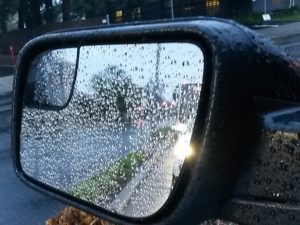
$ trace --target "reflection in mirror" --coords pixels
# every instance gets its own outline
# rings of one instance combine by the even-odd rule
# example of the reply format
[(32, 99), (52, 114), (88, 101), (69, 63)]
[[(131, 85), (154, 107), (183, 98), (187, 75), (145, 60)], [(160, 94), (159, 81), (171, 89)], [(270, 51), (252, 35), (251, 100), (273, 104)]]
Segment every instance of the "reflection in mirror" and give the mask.
[(27, 81), (25, 96), (25, 103), (27, 106), (38, 107), (61, 107), (65, 106), (70, 96), (73, 82), (75, 77), (75, 72), (77, 52), (77, 48), (68, 49), (56, 50), (48, 51), (37, 56), (33, 62), (30, 68)]
[[(67, 193), (119, 214), (132, 217), (143, 217), (151, 215), (160, 209), (167, 200), (180, 173), (184, 160), (193, 156), (193, 149), (189, 146), (197, 111), (202, 81), (204, 61), (201, 49), (197, 45), (186, 43), (163, 43), (161, 44), (141, 44), (90, 46), (81, 47), (79, 59), (78, 72), (72, 97), (68, 106), (61, 110), (51, 111), (24, 107), (21, 132), (21, 165), (26, 174), (48, 185)], [(53, 61), (44, 62), (46, 68), (51, 68)], [(58, 85), (56, 89), (64, 88)]]

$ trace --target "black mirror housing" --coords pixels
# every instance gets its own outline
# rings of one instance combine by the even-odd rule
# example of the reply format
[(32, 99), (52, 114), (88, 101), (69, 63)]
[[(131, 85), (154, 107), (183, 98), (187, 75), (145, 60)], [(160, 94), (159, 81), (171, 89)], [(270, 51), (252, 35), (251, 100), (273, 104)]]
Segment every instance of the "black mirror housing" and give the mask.
[[(104, 28), (93, 28), (82, 30), (73, 30), (51, 33), (37, 38), (28, 43), (22, 50), (18, 59), (17, 74), (14, 83), (14, 100), (12, 126), (12, 147), (15, 170), (20, 179), (33, 188), (87, 211), (118, 224), (193, 224), (213, 218), (223, 218), (239, 222), (248, 222), (243, 220), (242, 212), (236, 217), (237, 210), (242, 204), (245, 208), (245, 199), (249, 200), (248, 205), (254, 204), (262, 199), (273, 207), (278, 198), (269, 194), (265, 196), (261, 192), (258, 196), (255, 187), (249, 188), (245, 183), (252, 179), (253, 165), (249, 161), (262, 153), (257, 148), (261, 143), (261, 130), (269, 127), (262, 120), (266, 114), (291, 108), (299, 108), (300, 102), (300, 80), (299, 65), (291, 58), (272, 44), (252, 31), (233, 22), (218, 19), (194, 18), (195, 19), (168, 21), (133, 25), (115, 26)], [(86, 45), (161, 43), (168, 42), (192, 43), (198, 46), (203, 52), (205, 59), (203, 81), (197, 113), (191, 143), (196, 150), (193, 158), (184, 163), (179, 180), (167, 201), (159, 211), (150, 216), (142, 218), (135, 218), (122, 216), (81, 199), (73, 197), (33, 178), (24, 172), (21, 164), (20, 153), (20, 142), (22, 115), (26, 85), (30, 68), (36, 56), (46, 51), (64, 48), (79, 48)], [(292, 132), (300, 132), (299, 126)]]

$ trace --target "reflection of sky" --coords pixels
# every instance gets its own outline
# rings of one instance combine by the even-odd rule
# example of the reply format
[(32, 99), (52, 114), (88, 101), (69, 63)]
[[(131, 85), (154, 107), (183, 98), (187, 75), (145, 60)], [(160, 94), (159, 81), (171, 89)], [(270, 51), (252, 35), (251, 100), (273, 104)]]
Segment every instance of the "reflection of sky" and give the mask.
[(290, 132), (295, 132), (299, 133), (300, 131), (300, 107), (292, 107), (290, 108), (281, 110), (265, 114), (264, 117), (264, 123), (266, 127), (272, 130), (276, 130)]
[(126, 74), (130, 76), (134, 83), (140, 87), (144, 87), (152, 77), (154, 80), (157, 69), (156, 65), (159, 64), (158, 71), (159, 77), (167, 86), (165, 90), (165, 97), (170, 98), (176, 85), (186, 83), (202, 83), (203, 69), (203, 54), (200, 48), (194, 44), (184, 43), (165, 43), (160, 45), (160, 52), (159, 50), (158, 44), (139, 44), (117, 45), (87, 46), (80, 48), (80, 54), (77, 82), (77, 88), (81, 91), (89, 93), (93, 93), (90, 83), (91, 78), (96, 74), (100, 74), (107, 68), (111, 66), (116, 66), (120, 69), (124, 70)]

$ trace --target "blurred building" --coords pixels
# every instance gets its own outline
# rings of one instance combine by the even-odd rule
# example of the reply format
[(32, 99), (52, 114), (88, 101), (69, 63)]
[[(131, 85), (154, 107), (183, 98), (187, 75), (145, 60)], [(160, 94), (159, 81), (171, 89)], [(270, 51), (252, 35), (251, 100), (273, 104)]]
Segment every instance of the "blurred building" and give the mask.
[(114, 13), (113, 15), (110, 15), (112, 23), (117, 23), (126, 22), (151, 20), (171, 18), (174, 16), (174, 18), (188, 17), (195, 16), (216, 16), (229, 17), (235, 13), (243, 13), (246, 11), (252, 11), (252, 0), (185, 0), (142, 0), (140, 4), (133, 7), (125, 7), (126, 4), (119, 5), (116, 3), (112, 6)]
[[(300, 0), (141, 0), (133, 7), (129, 7), (126, 3), (121, 5), (115, 2), (112, 7), (113, 9), (110, 15), (112, 24), (113, 23), (153, 20), (160, 19), (172, 18), (172, 14), (176, 18), (196, 16), (213, 16), (227, 18), (231, 18), (235, 16), (244, 15), (250, 12), (264, 12), (265, 9), (269, 12), (276, 10), (288, 9), (296, 6), (300, 7)], [(127, 0), (127, 3), (131, 1)]]

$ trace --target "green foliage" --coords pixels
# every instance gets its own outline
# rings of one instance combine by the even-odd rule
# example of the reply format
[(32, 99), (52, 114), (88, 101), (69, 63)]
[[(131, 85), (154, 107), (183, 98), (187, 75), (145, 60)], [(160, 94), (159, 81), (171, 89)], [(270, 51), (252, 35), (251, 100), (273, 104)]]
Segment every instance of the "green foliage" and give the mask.
[(100, 198), (105, 198), (110, 195), (114, 194), (127, 184), (132, 177), (133, 177), (135, 169), (141, 165), (147, 159), (146, 154), (140, 151), (134, 151), (129, 153), (125, 156), (120, 159), (116, 162), (110, 165), (104, 170), (100, 171), (91, 177), (83, 181), (76, 186), (70, 193), (75, 196), (81, 198), (91, 201), (95, 201)]
[(249, 13), (247, 14), (236, 16), (233, 18), (234, 20), (245, 25), (254, 25), (261, 24), (263, 22), (262, 18), (262, 14), (260, 13)]
[(127, 75), (124, 70), (121, 69), (116, 66), (110, 66), (103, 71), (98, 74), (95, 74), (92, 79), (91, 82), (92, 87), (98, 95), (101, 100), (103, 106), (107, 108), (117, 108), (121, 112), (126, 112), (126, 109), (132, 107), (135, 103), (135, 96), (134, 96), (137, 91), (137, 86), (133, 82), (130, 76)]
[[(298, 7), (294, 7), (290, 9), (287, 9), (277, 10), (270, 13), (271, 17), (271, 21), (268, 23), (280, 23), (291, 22), (300, 21), (300, 10)], [(250, 13), (246, 14), (242, 14), (233, 18), (236, 21), (246, 25), (258, 25), (264, 23), (264, 22), (262, 18), (262, 13)]]
[(275, 11), (271, 14), (272, 20), (272, 21), (279, 22), (289, 22), (300, 21), (300, 9), (297, 7), (292, 7), (291, 9), (287, 9)]

